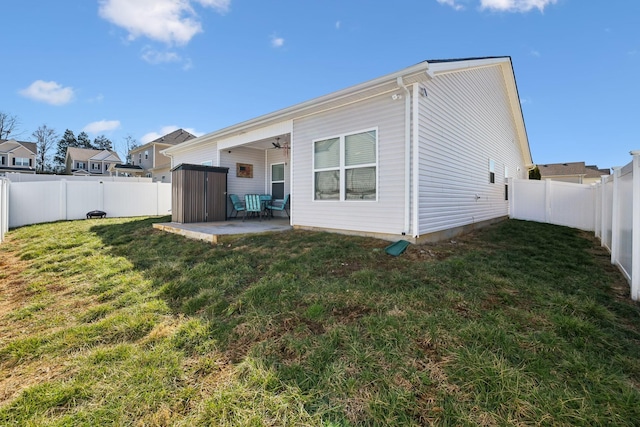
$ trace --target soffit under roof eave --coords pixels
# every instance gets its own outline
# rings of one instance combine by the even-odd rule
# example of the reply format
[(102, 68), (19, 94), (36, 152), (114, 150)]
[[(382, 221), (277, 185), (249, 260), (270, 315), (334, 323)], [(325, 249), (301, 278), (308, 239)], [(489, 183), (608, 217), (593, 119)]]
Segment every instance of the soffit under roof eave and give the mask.
[(222, 129), (165, 149), (160, 152), (169, 155), (187, 149), (194, 145), (216, 141), (227, 137), (241, 134), (270, 124), (294, 119), (329, 110), (363, 100), (371, 97), (398, 90), (397, 78), (402, 77), (404, 84), (411, 84), (423, 81), (428, 81), (431, 77), (426, 73), (429, 65), (425, 62), (405, 70), (336, 92), (326, 95), (240, 123)]
[[(232, 136), (242, 134), (273, 123), (300, 118), (346, 105), (379, 95), (398, 90), (398, 77), (406, 85), (428, 81), (435, 75), (475, 68), (499, 65), (510, 64), (510, 57), (496, 57), (491, 58), (429, 63), (425, 61), (399, 71), (335, 92), (243, 122), (230, 126), (165, 149), (160, 152), (169, 156), (197, 145), (214, 142)], [(529, 161), (531, 157), (528, 149)]]

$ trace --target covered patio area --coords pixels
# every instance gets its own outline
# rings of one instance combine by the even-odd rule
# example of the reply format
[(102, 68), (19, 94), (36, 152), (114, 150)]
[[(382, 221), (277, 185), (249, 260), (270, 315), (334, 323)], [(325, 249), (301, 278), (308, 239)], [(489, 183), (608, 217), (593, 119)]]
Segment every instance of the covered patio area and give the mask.
[(256, 219), (252, 219), (244, 221), (237, 219), (216, 222), (182, 223), (173, 222), (165, 223), (154, 223), (153, 227), (160, 230), (180, 235), (193, 239), (206, 241), (212, 243), (218, 243), (220, 236), (229, 235), (236, 235), (287, 231), (293, 229), (288, 218), (274, 218), (272, 219), (259, 221)]

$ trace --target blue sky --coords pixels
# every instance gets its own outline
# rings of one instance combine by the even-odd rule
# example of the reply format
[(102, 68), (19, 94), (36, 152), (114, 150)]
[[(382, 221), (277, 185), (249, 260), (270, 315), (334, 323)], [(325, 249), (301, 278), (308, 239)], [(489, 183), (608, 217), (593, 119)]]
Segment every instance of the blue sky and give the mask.
[(622, 166), (630, 161), (629, 151), (640, 149), (640, 135), (635, 126), (640, 118), (640, 0), (397, 0), (393, 2), (372, 0), (3, 0), (2, 67), (0, 82), (0, 111), (18, 116), (22, 140), (32, 140), (31, 133), (44, 123), (62, 135), (66, 129), (88, 132), (91, 138), (104, 133), (122, 153), (126, 134), (142, 143), (181, 127), (200, 135), (405, 68), (424, 60), (507, 55), (512, 57), (533, 159), (537, 164), (582, 161), (602, 167)]

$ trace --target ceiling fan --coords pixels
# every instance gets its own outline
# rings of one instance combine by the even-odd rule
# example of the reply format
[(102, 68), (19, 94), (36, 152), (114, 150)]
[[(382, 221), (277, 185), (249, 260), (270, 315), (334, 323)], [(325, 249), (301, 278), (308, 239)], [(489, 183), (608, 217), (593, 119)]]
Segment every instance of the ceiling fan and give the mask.
[(273, 144), (274, 148), (278, 148), (277, 149), (283, 148), (279, 141), (280, 137), (277, 137), (276, 140), (276, 142), (272, 142), (272, 146)]

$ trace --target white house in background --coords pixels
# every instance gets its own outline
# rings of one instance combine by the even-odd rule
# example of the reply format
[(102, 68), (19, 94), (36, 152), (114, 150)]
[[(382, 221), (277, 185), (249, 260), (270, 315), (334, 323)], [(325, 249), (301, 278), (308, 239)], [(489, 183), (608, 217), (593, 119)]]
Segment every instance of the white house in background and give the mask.
[(269, 193), (277, 197), (290, 193), (290, 224), (296, 228), (325, 230), (350, 234), (368, 235), (393, 240), (404, 239), (415, 242), (442, 239), (508, 216), (507, 178), (526, 178), (533, 164), (510, 56), (426, 61), (385, 76), (222, 129), (166, 149), (162, 152), (171, 158), (173, 167), (182, 164), (204, 164), (229, 168), (228, 194)]
[(12, 140), (0, 140), (0, 173), (9, 172), (29, 173), (34, 174), (36, 173), (35, 167), (36, 161), (37, 147), (36, 143)]
[[(178, 129), (174, 131), (134, 149), (129, 152), (129, 156), (131, 165), (139, 167), (143, 171), (138, 175), (149, 177), (154, 181), (163, 182), (171, 182), (171, 159), (160, 152), (174, 145), (196, 138), (194, 135), (182, 129)], [(116, 169), (120, 172), (127, 172), (120, 164)], [(128, 168), (131, 174), (134, 168)]]
[(65, 157), (65, 171), (67, 174), (80, 175), (110, 175), (109, 168), (111, 165), (121, 163), (119, 156), (115, 151), (107, 150), (85, 149), (86, 148), (68, 147)]

